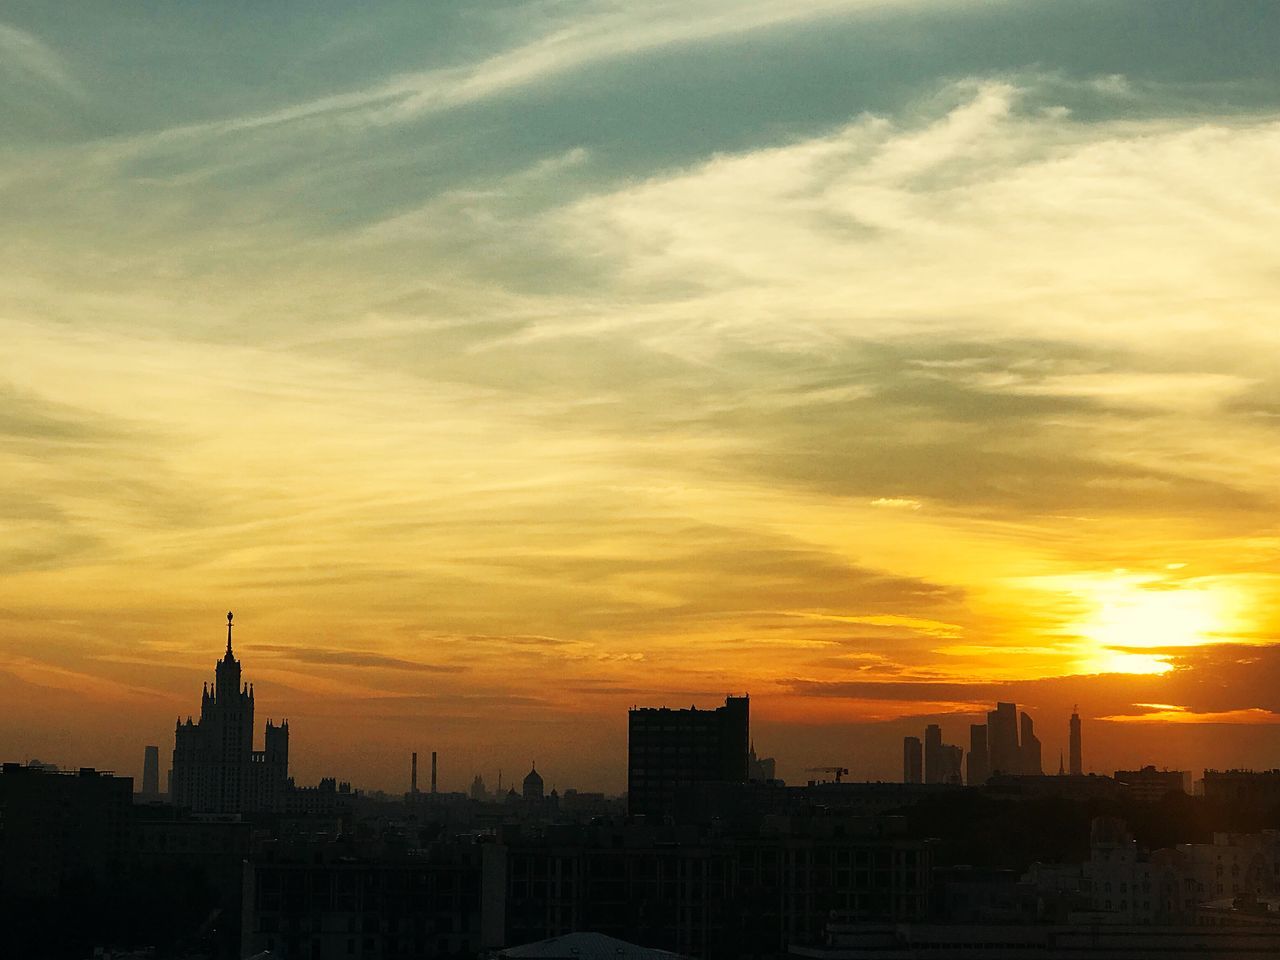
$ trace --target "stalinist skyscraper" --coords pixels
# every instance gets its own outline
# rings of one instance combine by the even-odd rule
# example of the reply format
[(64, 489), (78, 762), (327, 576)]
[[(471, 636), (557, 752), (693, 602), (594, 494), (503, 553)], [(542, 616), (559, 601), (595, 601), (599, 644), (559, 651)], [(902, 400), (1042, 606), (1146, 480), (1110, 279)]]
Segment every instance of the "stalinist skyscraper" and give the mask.
[(173, 758), (172, 802), (197, 812), (236, 813), (277, 810), (281, 807), (288, 781), (288, 721), (277, 726), (268, 720), (265, 730), (265, 750), (253, 751), (254, 697), (252, 686), (241, 682), (241, 663), (234, 657), (232, 647), (232, 613), (227, 614), (227, 646), (224, 657), (216, 664), (214, 685), (204, 684), (199, 722), (178, 720)]

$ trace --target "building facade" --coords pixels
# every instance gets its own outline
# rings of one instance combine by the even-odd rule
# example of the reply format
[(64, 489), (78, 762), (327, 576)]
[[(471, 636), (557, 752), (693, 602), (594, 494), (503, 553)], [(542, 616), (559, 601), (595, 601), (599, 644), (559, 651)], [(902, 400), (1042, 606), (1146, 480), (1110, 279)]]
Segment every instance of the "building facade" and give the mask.
[(904, 740), (904, 771), (903, 782), (910, 784), (920, 784), (924, 782), (923, 775), (923, 748), (920, 738), (908, 735)]
[(628, 718), (628, 804), (630, 813), (661, 817), (673, 813), (678, 792), (700, 782), (747, 782), (750, 739), (749, 720), (749, 698), (729, 696), (723, 706), (712, 710), (655, 708), (632, 708)]

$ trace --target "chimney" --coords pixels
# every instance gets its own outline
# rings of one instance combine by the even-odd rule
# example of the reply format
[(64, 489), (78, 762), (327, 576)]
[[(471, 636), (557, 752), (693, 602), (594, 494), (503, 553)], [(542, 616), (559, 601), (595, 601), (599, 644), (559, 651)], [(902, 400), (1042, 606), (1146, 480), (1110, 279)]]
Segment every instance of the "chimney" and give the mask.
[(418, 757), (417, 752), (412, 752), (411, 795), (417, 795), (418, 791)]
[(437, 789), (437, 755), (436, 751), (432, 751), (431, 760), (431, 793), (436, 795)]

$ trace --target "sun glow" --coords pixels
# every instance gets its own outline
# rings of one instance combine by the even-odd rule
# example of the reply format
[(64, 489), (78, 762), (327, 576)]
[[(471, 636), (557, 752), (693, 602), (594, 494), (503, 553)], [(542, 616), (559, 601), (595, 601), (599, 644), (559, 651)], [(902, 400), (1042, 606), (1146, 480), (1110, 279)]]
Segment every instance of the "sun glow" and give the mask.
[(1119, 573), (1103, 581), (1092, 583), (1084, 593), (1093, 608), (1087, 618), (1075, 625), (1075, 631), (1083, 640), (1082, 665), (1091, 672), (1162, 673), (1172, 668), (1167, 656), (1170, 648), (1188, 648), (1226, 640), (1238, 618), (1239, 599), (1221, 585), (1187, 585), (1152, 577)]

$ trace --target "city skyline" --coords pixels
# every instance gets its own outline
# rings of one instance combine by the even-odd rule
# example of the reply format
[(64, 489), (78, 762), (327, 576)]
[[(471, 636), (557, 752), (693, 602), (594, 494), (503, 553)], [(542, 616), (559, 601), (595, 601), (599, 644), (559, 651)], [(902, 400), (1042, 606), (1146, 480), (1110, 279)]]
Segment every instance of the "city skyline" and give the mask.
[[(254, 683), (246, 678), (233, 647), (234, 613), (227, 612), (224, 655), (215, 663), (215, 680), (203, 682), (199, 713), (178, 714), (167, 768), (167, 785), (160, 790), (159, 746), (145, 745), (141, 776), (133, 775), (129, 766), (109, 772), (133, 778), (136, 793), (152, 801), (161, 797), (182, 807), (208, 813), (256, 813), (285, 810), (287, 795), (295, 792), (295, 778), (289, 775), (289, 727), (287, 717), (279, 724), (268, 718), (261, 738), (254, 731)], [(898, 778), (904, 782), (982, 786), (990, 775), (1044, 777), (1041, 740), (1034, 732), (1034, 718), (1013, 703), (1001, 702), (985, 713), (986, 724), (969, 724), (969, 749), (944, 743), (941, 723), (928, 723), (923, 739), (910, 735), (904, 737)], [(639, 720), (657, 732), (673, 721), (710, 723), (713, 760), (700, 755), (696, 765), (731, 773), (724, 780), (773, 778), (778, 758), (767, 757), (759, 767), (748, 716), (749, 694), (726, 694), (724, 706), (711, 710), (694, 703), (688, 710), (668, 704), (632, 705), (627, 712), (626, 751), (634, 752)], [(784, 758), (780, 767), (796, 784), (815, 772), (848, 777), (847, 783), (894, 781), (877, 768), (799, 767), (800, 759)], [(1083, 767), (1082, 724), (1078, 705), (1073, 703), (1063, 757), (1071, 751), (1071, 775), (1110, 773)], [(406, 784), (361, 784), (379, 794), (419, 797), (417, 750), (410, 752)], [(439, 789), (439, 793), (476, 796), (486, 771), (476, 769), (465, 792), (456, 783)], [(85, 767), (84, 763), (52, 763), (30, 755), (22, 761), (38, 769), (73, 771)], [(635, 760), (628, 761), (622, 798), (634, 795)], [(430, 795), (438, 792), (437, 750), (430, 752)], [(721, 714), (738, 726), (725, 743), (720, 741)], [(504, 797), (503, 768), (499, 765), (493, 798)], [(530, 776), (542, 782), (533, 759), (523, 783), (527, 794)], [(1214, 762), (1206, 770), (1244, 770), (1229, 763)], [(600, 783), (564, 784), (566, 789), (595, 789)], [(312, 765), (330, 763), (321, 745)], [(518, 772), (505, 783), (515, 793)], [(1143, 758), (1142, 767), (1156, 769), (1150, 758)], [(299, 796), (314, 792), (315, 788), (300, 788)], [(352, 786), (344, 780), (343, 792)]]
[(623, 790), (627, 707), (708, 707), (748, 691), (757, 745), (789, 782), (833, 764), (873, 779), (901, 778), (904, 740), (937, 723), (942, 742), (968, 748), (992, 703), (1015, 703), (1033, 717), (1046, 772), (1070, 754), (1068, 718), (1079, 703), (1087, 770), (1276, 766), (1280, 762), (1279, 367), (1272, 237), (1280, 233), (1280, 8), (1263, 0), (1002, 0), (695, 0), (683, 3), (282, 4), (263, 9), (18, 1), (0, 12), (0, 210), (7, 240), (0, 286), (0, 753), (141, 776), (144, 745), (162, 745), (200, 692), (223, 611), (236, 610), (237, 644), (272, 715), (295, 725), (288, 763), (307, 784), (333, 772), (369, 789), (404, 790), (410, 753), (439, 753), (442, 789), (523, 776), (532, 757), (551, 784)]

